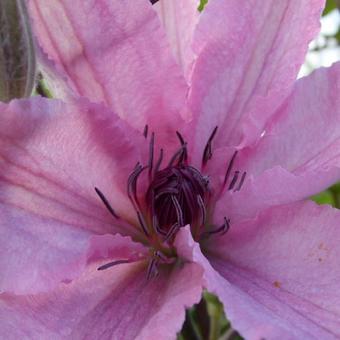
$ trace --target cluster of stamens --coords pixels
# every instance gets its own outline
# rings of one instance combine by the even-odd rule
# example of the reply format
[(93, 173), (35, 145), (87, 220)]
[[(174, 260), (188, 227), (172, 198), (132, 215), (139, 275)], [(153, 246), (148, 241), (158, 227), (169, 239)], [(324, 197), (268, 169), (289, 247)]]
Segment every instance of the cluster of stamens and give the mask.
[[(187, 144), (180, 133), (176, 132), (180, 144), (179, 148), (170, 159), (168, 163), (162, 168), (164, 152), (161, 148), (156, 162), (154, 158), (155, 140), (155, 134), (151, 133), (149, 140), (149, 159), (145, 166), (138, 162), (127, 180), (127, 194), (135, 210), (140, 228), (148, 240), (149, 246), (152, 250), (152, 254), (148, 270), (148, 278), (156, 275), (158, 271), (157, 267), (161, 263), (168, 263), (176, 258), (176, 252), (173, 248), (173, 240), (180, 228), (189, 225), (193, 236), (196, 241), (212, 236), (226, 233), (230, 227), (230, 220), (225, 216), (222, 224), (216, 227), (211, 221), (209, 206), (212, 194), (208, 176), (203, 176), (200, 171), (188, 163), (188, 153)], [(236, 150), (228, 164), (220, 193), (224, 189), (236, 191), (240, 190), (246, 177), (246, 171), (241, 176), (239, 171), (233, 171), (233, 165), (237, 154)], [(212, 157), (212, 143), (217, 131), (216, 126), (206, 144), (202, 158), (202, 168)], [(138, 194), (138, 181), (142, 174), (147, 174), (149, 183), (145, 196)], [(114, 218), (120, 219), (100, 190), (95, 188), (98, 195), (108, 210)], [(113, 265), (127, 262), (115, 261), (97, 269), (105, 269)], [(144, 138), (148, 140), (148, 125), (144, 131)]]

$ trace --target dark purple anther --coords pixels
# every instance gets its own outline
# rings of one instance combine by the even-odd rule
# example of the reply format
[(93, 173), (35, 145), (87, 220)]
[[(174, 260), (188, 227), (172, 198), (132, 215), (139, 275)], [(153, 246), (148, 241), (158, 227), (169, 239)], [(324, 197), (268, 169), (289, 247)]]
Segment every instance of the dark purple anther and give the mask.
[(153, 180), (150, 185), (146, 195), (146, 201), (151, 214), (155, 216), (161, 229), (169, 233), (176, 224), (179, 228), (197, 222), (201, 223), (202, 219), (205, 219), (205, 199), (208, 188), (206, 178), (202, 176), (198, 170), (190, 166), (182, 165), (168, 167), (156, 173)]
[(235, 160), (236, 156), (238, 152), (239, 151), (235, 151), (230, 161), (229, 162), (226, 173), (224, 180), (224, 186), (227, 182), (233, 167), (233, 164)]
[(235, 171), (234, 176), (229, 186), (228, 190), (232, 190), (234, 187), (238, 179), (240, 171), (239, 173), (239, 171)]
[(240, 189), (241, 189), (246, 177), (246, 173), (247, 174), (245, 171), (242, 175), (241, 179), (238, 186), (235, 190), (236, 191), (240, 191)]
[(95, 187), (95, 190), (97, 194), (107, 209), (111, 214), (114, 218), (119, 219), (119, 217), (114, 210), (104, 195), (99, 189)]
[(212, 155), (212, 141), (214, 138), (216, 134), (218, 127), (219, 126), (216, 126), (213, 131), (209, 138), (204, 150), (202, 160), (202, 164), (204, 165), (211, 159)]
[(148, 125), (145, 125), (143, 133), (143, 135), (146, 139), (148, 135)]

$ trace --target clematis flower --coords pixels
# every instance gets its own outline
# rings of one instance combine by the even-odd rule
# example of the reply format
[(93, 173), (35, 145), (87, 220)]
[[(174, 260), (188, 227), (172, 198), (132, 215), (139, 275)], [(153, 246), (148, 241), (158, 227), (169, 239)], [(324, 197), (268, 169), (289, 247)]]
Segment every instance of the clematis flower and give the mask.
[(282, 1), (266, 0), (259, 6), (256, 0), (211, 0), (200, 15), (197, 10), (198, 1), (160, 1), (153, 6), (146, 0), (109, 1), (105, 0), (30, 0), (29, 5), (36, 37), (41, 49), (40, 61), (57, 99), (50, 100), (38, 97), (1, 104), (0, 146), (1, 172), (0, 323), (2, 336), (8, 339), (172, 339), (181, 328), (186, 309), (199, 301), (203, 288), (217, 294), (235, 328), (247, 339), (334, 339), (340, 337), (339, 242), (339, 211), (330, 207), (317, 205), (305, 199), (340, 179), (340, 64), (316, 71), (310, 76), (295, 82), (309, 42), (317, 32), (323, 4), (321, 0)]

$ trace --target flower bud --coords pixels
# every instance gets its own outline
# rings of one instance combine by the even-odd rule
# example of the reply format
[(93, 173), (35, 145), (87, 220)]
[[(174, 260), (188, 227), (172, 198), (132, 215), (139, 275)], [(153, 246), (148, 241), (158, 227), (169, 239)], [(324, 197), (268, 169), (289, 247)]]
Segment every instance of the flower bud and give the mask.
[(0, 5), (0, 100), (7, 102), (14, 98), (30, 96), (35, 82), (35, 76), (36, 64), (34, 47), (27, 10), (25, 5), (24, 0), (1, 0)]

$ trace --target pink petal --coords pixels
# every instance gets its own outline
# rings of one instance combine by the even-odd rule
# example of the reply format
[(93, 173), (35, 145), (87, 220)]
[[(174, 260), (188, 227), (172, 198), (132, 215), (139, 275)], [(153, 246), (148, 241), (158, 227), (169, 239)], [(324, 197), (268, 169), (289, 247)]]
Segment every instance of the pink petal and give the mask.
[(0, 168), (1, 172), (0, 183), (0, 199), (2, 204), (20, 209), (29, 214), (35, 214), (41, 218), (52, 219), (59, 223), (72, 225), (76, 228), (91, 230), (97, 233), (118, 232), (133, 235), (133, 231), (127, 230), (125, 225), (114, 219), (106, 209), (93, 189), (97, 186), (106, 196), (119, 216), (132, 222), (137, 218), (127, 198), (126, 189), (127, 178), (141, 156), (132, 143), (137, 143), (142, 150), (144, 140), (116, 116), (100, 105), (90, 104), (85, 100), (68, 105), (56, 100), (45, 100), (38, 97), (29, 100), (12, 101), (9, 105), (0, 105), (2, 121), (0, 128)]
[(86, 263), (86, 254), (89, 244), (90, 233), (86, 231), (77, 229), (72, 226), (50, 218), (38, 216), (17, 208), (5, 206), (1, 204), (0, 209), (1, 218), (0, 227), (0, 238), (1, 242), (0, 251), (0, 269), (1, 273), (0, 282), (0, 292), (7, 291), (18, 293), (30, 293), (49, 290), (62, 281), (72, 280), (80, 274)]
[(215, 221), (222, 221), (225, 216), (231, 219), (232, 226), (236, 222), (255, 217), (261, 211), (269, 207), (298, 201), (309, 197), (322, 191), (337, 181), (340, 177), (340, 168), (333, 168), (325, 170), (314, 171), (310, 171), (300, 174), (291, 173), (278, 166), (265, 171), (261, 174), (255, 177), (249, 176), (242, 187), (241, 191), (225, 191), (216, 203), (215, 212)]
[(195, 117), (193, 143), (202, 150), (206, 141), (215, 126), (219, 126), (219, 132), (215, 139), (216, 147), (242, 144), (246, 145), (258, 139), (268, 118), (287, 96), (303, 61), (309, 41), (314, 37), (319, 28), (319, 19), (324, 2), (323, 0), (309, 0), (295, 1), (291, 0), (277, 1), (273, 0), (264, 2), (259, 5), (257, 0), (233, 0), (229, 1), (211, 0), (203, 12), (194, 37), (194, 51), (198, 56), (193, 73), (192, 81), (193, 85), (189, 101)]
[[(338, 229), (339, 211), (328, 207), (319, 207), (310, 202), (274, 208), (262, 213), (257, 220), (236, 225), (223, 237), (212, 238), (203, 245), (203, 251), (206, 256), (202, 255), (199, 245), (192, 240), (189, 230), (182, 229), (176, 239), (178, 253), (185, 258), (201, 265), (204, 270), (204, 287), (217, 295), (224, 305), (226, 313), (233, 326), (247, 339), (334, 339), (339, 337), (340, 321), (340, 296), (337, 284), (340, 277), (338, 258), (340, 254), (338, 244), (340, 235)], [(185, 246), (191, 239), (191, 246)]]
[(110, 235), (98, 236), (93, 236), (90, 232), (76, 228), (72, 225), (58, 221), (57, 219), (44, 217), (10, 206), (0, 204), (1, 219), (0, 226), (0, 270), (2, 274), (0, 278), (0, 292), (11, 292), (17, 294), (29, 294), (48, 291), (57, 287), (60, 282), (68, 282), (78, 277), (83, 272), (87, 262), (92, 262), (99, 259), (103, 259), (107, 262), (126, 259), (134, 261), (146, 256), (143, 245), (131, 242), (131, 238)]
[(279, 165), (292, 172), (299, 174), (312, 170), (317, 171), (340, 165), (340, 99), (337, 93), (340, 88), (340, 62), (331, 67), (317, 70), (311, 75), (298, 81), (291, 95), (277, 112), (266, 128), (266, 133), (259, 143), (253, 148), (247, 149), (244, 156), (247, 160), (242, 165), (253, 174), (257, 174), (268, 168)]
[[(235, 163), (235, 169), (248, 172), (248, 179), (243, 186), (241, 191), (236, 193), (226, 193), (217, 204), (216, 213), (219, 219), (226, 215), (230, 217), (234, 222), (243, 218), (248, 218), (253, 216), (261, 210), (270, 206), (283, 204), (306, 198), (323, 190), (340, 179), (340, 100), (335, 89), (340, 88), (340, 63), (328, 69), (320, 69), (309, 76), (298, 81), (291, 95), (277, 112), (266, 129), (264, 137), (255, 146), (240, 150)], [(222, 166), (212, 158), (211, 167), (216, 168), (215, 172), (220, 173), (221, 178), (225, 172), (226, 166)], [(228, 150), (222, 148), (215, 151), (213, 156), (218, 160), (222, 157), (228, 158)]]
[(166, 38), (156, 14), (148, 0), (139, 0), (137, 5), (135, 0), (114, 1), (102, 0), (95, 0), (85, 1), (81, 0), (69, 1), (52, 0), (47, 2), (43, 0), (31, 0), (29, 4), (35, 33), (41, 46), (48, 55), (68, 76), (72, 86), (79, 94), (87, 97), (93, 101), (105, 103), (121, 116), (127, 119), (134, 126), (142, 130), (147, 122), (154, 128), (160, 125), (164, 127), (175, 126), (180, 121), (179, 113), (182, 109), (187, 90), (184, 79), (168, 48)]
[(198, 0), (175, 1), (171, 0), (159, 0), (154, 6), (166, 32), (174, 56), (177, 62), (181, 67), (187, 79), (188, 77), (195, 58), (195, 55), (191, 47), (193, 38), (193, 34), (197, 24), (199, 16), (198, 6), (200, 5)]
[(338, 210), (325, 206), (318, 206), (311, 202), (301, 203), (273, 208), (261, 213), (257, 219), (236, 225), (223, 238), (211, 240), (207, 255), (214, 267), (229, 283), (215, 287), (224, 303), (228, 315), (235, 328), (248, 339), (257, 339), (261, 337), (272, 339), (280, 338), (297, 339), (309, 338), (322, 339), (334, 339), (340, 337), (340, 293), (338, 286), (340, 275), (338, 263), (340, 252), (338, 245), (340, 240), (339, 220), (340, 214)]
[(97, 271), (95, 267), (91, 268), (78, 280), (66, 285), (62, 285), (54, 292), (27, 297), (17, 297), (9, 295), (2, 295), (0, 299), (0, 323), (3, 336), (17, 339), (28, 335), (32, 338), (95, 339), (174, 339), (177, 333), (181, 328), (185, 315), (185, 309), (200, 300), (202, 289), (202, 269), (194, 264), (186, 264), (169, 270), (163, 269), (157, 278), (150, 281), (146, 281), (146, 263), (118, 265), (104, 271)]

